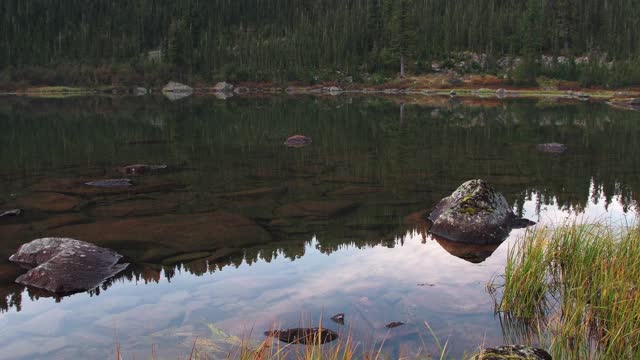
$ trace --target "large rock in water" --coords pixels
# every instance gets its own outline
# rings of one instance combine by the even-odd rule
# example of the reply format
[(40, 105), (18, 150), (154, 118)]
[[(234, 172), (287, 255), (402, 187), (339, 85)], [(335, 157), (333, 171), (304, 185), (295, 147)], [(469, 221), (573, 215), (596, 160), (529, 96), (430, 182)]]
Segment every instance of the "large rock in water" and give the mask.
[(15, 254), (11, 256), (9, 260), (30, 270), (16, 279), (16, 282), (24, 285), (36, 287), (57, 293), (71, 293), (93, 289), (101, 284), (104, 280), (115, 275), (125, 269), (129, 265), (118, 263), (122, 256), (111, 250), (103, 248), (81, 241), (68, 238), (44, 238), (34, 240), (21, 246)]
[(441, 200), (430, 214), (428, 218), (433, 224), (429, 232), (448, 240), (471, 244), (498, 244), (502, 242), (513, 228), (533, 225), (534, 223), (524, 219), (518, 219), (513, 212), (503, 195), (499, 193), (483, 180), (472, 180), (463, 184), (450, 196)]

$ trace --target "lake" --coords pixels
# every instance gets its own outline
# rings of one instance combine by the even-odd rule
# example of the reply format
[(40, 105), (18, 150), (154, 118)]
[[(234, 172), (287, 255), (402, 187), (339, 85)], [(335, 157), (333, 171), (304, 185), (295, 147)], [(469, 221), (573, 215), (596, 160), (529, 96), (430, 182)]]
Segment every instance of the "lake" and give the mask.
[[(494, 301), (485, 287), (503, 272), (509, 250), (527, 230), (516, 230), (498, 247), (468, 247), (430, 237), (423, 219), (428, 210), (467, 180), (482, 178), (502, 192), (517, 213), (546, 227), (568, 221), (607, 221), (626, 225), (635, 222), (640, 185), (640, 114), (597, 103), (556, 100), (349, 97), (282, 96), (217, 98), (194, 97), (172, 102), (161, 97), (85, 97), (57, 99), (0, 98), (0, 210), (24, 209), (24, 216), (0, 219), (0, 349), (4, 359), (115, 358), (116, 343), (126, 358), (187, 358), (194, 341), (212, 356), (224, 356), (238, 337), (261, 341), (265, 330), (323, 325), (361, 343), (361, 349), (383, 349), (383, 353), (408, 355), (438, 353), (438, 347), (425, 322), (456, 358), (482, 347), (518, 341), (493, 310)], [(67, 236), (116, 250), (132, 263), (127, 270), (94, 290), (61, 298), (13, 283), (22, 271), (7, 261), (21, 244), (45, 236)], [(135, 186), (114, 190), (89, 189), (83, 182), (124, 177), (119, 167), (132, 164), (168, 164), (167, 170), (140, 176), (126, 174)], [(536, 143), (564, 142), (569, 150), (561, 156), (537, 152)], [(283, 141), (295, 133), (312, 137), (312, 144), (302, 148), (286, 148)], [(344, 325), (329, 320), (335, 313), (345, 313)], [(406, 323), (391, 330), (384, 326), (392, 322)]]

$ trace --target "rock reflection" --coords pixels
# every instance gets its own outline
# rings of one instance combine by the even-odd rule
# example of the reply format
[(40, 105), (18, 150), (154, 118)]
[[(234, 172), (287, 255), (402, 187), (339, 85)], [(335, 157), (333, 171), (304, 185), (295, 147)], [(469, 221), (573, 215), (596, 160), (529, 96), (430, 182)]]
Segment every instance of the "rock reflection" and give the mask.
[(474, 264), (479, 264), (483, 262), (493, 254), (500, 244), (487, 245), (467, 244), (448, 240), (434, 235), (431, 237), (445, 250), (450, 254), (454, 256)]

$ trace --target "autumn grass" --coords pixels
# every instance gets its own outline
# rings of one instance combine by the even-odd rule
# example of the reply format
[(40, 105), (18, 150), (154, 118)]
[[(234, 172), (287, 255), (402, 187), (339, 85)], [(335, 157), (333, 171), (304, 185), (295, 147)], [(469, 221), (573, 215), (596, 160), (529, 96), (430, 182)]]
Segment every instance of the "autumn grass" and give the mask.
[(496, 295), (496, 310), (500, 313), (507, 332), (514, 331), (523, 342), (535, 341), (545, 343), (556, 359), (640, 359), (640, 293), (637, 289), (640, 279), (640, 228), (621, 228), (608, 225), (582, 225), (572, 224), (553, 229), (538, 229), (528, 233), (520, 243), (510, 249), (503, 279), (489, 284), (489, 290)]
[[(395, 359), (410, 360), (440, 360), (451, 359), (448, 355), (448, 341), (441, 342), (426, 320), (424, 324), (438, 351), (436, 354), (419, 352), (418, 354), (408, 355), (400, 354), (391, 356), (383, 351), (385, 344), (386, 336), (378, 345), (371, 347), (353, 339), (351, 332), (344, 334), (334, 341), (323, 344), (320, 333), (323, 328), (321, 321), (318, 333), (305, 345), (283, 343), (276, 338), (270, 337), (258, 342), (252, 336), (252, 331), (243, 338), (228, 334), (210, 323), (211, 337), (199, 337), (190, 342), (188, 352), (179, 357), (179, 359), (198, 360), (224, 359), (229, 360), (367, 360), (390, 360)], [(116, 341), (115, 355), (117, 360), (128, 359), (122, 353), (118, 342)], [(151, 359), (156, 359), (155, 350), (152, 346)], [(425, 341), (422, 337), (422, 350), (427, 348)], [(221, 342), (227, 346), (220, 346)]]

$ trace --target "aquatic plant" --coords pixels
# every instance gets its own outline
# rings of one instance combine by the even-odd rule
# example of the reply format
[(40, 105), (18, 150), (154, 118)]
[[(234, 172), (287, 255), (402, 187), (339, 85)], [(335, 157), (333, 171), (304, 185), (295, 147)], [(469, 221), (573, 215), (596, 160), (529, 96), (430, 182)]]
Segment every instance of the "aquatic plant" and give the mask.
[(570, 224), (553, 229), (541, 228), (529, 232), (514, 248), (510, 249), (502, 283), (496, 279), (487, 287), (496, 297), (496, 311), (500, 313), (506, 334), (525, 342), (540, 342), (547, 345), (556, 359), (625, 359), (638, 358), (640, 354), (640, 295), (636, 288), (640, 282), (640, 227), (626, 228), (601, 223), (592, 225)]

